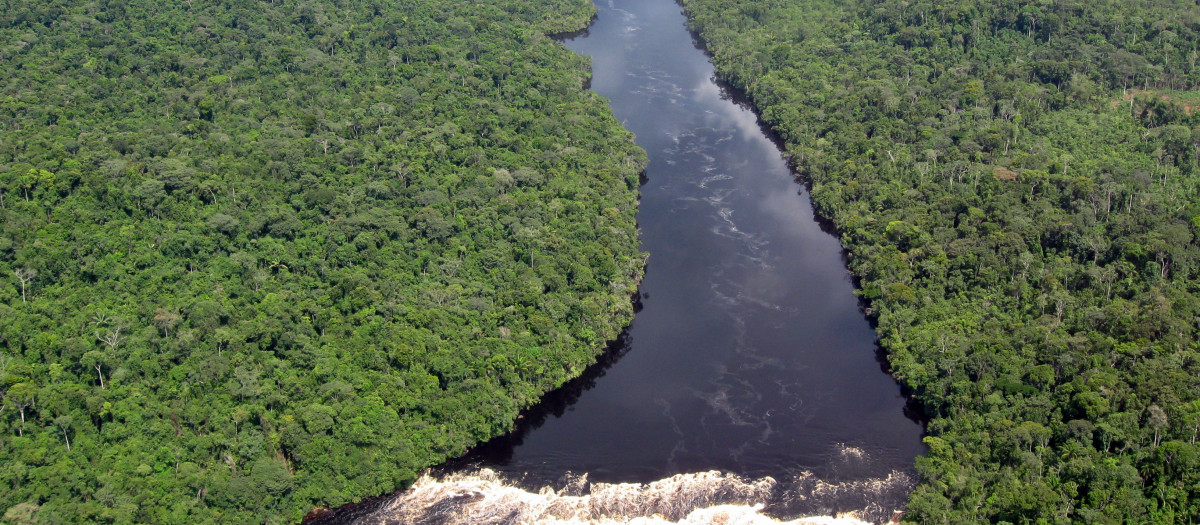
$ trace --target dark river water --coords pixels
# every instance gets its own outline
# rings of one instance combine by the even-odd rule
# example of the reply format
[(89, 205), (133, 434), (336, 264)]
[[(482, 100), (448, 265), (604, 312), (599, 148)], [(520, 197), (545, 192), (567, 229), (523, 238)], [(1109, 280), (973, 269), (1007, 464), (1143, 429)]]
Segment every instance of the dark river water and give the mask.
[(492, 468), (515, 486), (530, 490), (564, 483), (564, 473), (586, 474), (590, 483), (647, 483), (677, 474), (716, 470), (750, 479), (769, 477), (780, 482), (765, 511), (782, 518), (875, 507), (875, 520), (902, 506), (911, 483), (914, 456), (923, 453), (922, 426), (912, 416), (896, 382), (881, 369), (873, 330), (860, 310), (838, 240), (820, 227), (805, 191), (794, 179), (774, 142), (762, 131), (753, 112), (738, 104), (713, 80), (713, 67), (689, 34), (680, 7), (671, 0), (598, 0), (599, 15), (587, 33), (563, 42), (574, 51), (593, 58), (593, 90), (610, 100), (613, 111), (650, 155), (638, 218), (644, 250), (651, 253), (636, 318), (622, 340), (596, 367), (524, 415), (513, 435), (504, 436), (441, 468), (442, 473)]

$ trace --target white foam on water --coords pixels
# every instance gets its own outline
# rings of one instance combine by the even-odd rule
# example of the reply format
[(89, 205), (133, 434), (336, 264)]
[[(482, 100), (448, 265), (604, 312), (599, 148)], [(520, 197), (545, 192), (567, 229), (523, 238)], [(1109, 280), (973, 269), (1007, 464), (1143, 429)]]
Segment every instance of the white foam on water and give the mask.
[[(676, 475), (650, 483), (588, 483), (586, 475), (570, 477), (561, 489), (546, 487), (535, 493), (513, 486), (491, 469), (482, 469), (474, 472), (451, 474), (439, 479), (424, 474), (411, 489), (397, 495), (374, 512), (356, 521), (361, 524), (399, 523), (403, 524), (434, 523), (449, 525), (543, 524), (550, 525), (605, 525), (623, 523), (647, 525), (683, 524), (694, 525), (769, 525), (780, 524), (803, 525), (859, 525), (867, 523), (852, 513), (838, 516), (805, 517), (782, 521), (762, 513), (777, 484), (773, 478), (747, 479), (714, 471)], [(821, 491), (840, 486), (826, 484)]]
[(728, 174), (720, 173), (718, 174), (704, 177), (699, 181), (698, 186), (704, 189), (708, 189), (710, 183), (720, 181), (732, 180), (734, 178)]
[(844, 443), (837, 443), (835, 447), (841, 458), (845, 460), (863, 460), (868, 457), (867, 453), (863, 448), (848, 445)]
[(897, 510), (884, 508), (877, 502), (890, 500), (889, 495), (907, 493), (915, 483), (914, 477), (906, 472), (894, 471), (883, 477), (830, 483), (818, 478), (812, 473), (806, 471), (795, 476), (782, 499), (791, 503), (834, 501), (847, 497), (860, 500), (862, 506), (856, 514), (860, 515), (881, 517), (898, 514)]

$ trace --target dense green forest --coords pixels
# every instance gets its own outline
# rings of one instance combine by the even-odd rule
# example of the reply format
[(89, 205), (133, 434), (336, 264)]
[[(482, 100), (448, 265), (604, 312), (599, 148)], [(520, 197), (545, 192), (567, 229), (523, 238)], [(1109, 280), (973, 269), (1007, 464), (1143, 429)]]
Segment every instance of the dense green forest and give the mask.
[(896, 376), (928, 410), (929, 453), (917, 463), (923, 480), (911, 496), (905, 520), (923, 523), (1200, 523), (1200, 245), (1200, 171), (1197, 164), (1200, 118), (1193, 110), (1200, 84), (1200, 12), (1195, 3), (1166, 0), (1015, 0), (989, 1), (873, 0), (785, 2), (774, 0), (683, 0), (693, 28), (709, 48), (720, 76), (747, 93), (766, 124), (778, 132), (798, 173), (810, 184), (818, 212), (834, 221)]
[(633, 316), (630, 298), (643, 268), (633, 216), (644, 154), (587, 86), (589, 64), (545, 35), (584, 27), (593, 10), (585, 0), (499, 0), (483, 3), (436, 0), (84, 0), (0, 0), (0, 307), (0, 512), (5, 523), (293, 523), (317, 505), (336, 505), (403, 487), (423, 468), (510, 428), (518, 411), (583, 369)]

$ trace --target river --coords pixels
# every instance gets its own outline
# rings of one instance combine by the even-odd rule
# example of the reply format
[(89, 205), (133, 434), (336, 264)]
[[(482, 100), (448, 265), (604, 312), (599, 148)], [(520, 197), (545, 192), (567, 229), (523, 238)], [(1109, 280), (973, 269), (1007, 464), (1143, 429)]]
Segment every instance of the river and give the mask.
[[(524, 415), (516, 430), (439, 469), (438, 474), (417, 486), (442, 490), (418, 504), (438, 506), (431, 515), (398, 494), (375, 501), (387, 511), (357, 512), (337, 521), (384, 522), (386, 513), (401, 521), (446, 522), (476, 512), (473, 522), (488, 521), (469, 506), (487, 499), (488, 492), (515, 491), (535, 507), (539, 489), (564, 501), (611, 489), (613, 483), (660, 483), (659, 488), (623, 484), (625, 492), (682, 491), (683, 484), (710, 495), (698, 504), (663, 504), (661, 493), (654, 504), (610, 517), (617, 521), (660, 513), (668, 521), (685, 517), (694, 507), (723, 503), (785, 519), (852, 511), (868, 521), (887, 521), (901, 507), (914, 480), (913, 458), (923, 452), (922, 428), (895, 381), (881, 369), (874, 332), (861, 311), (838, 239), (821, 228), (803, 186), (795, 181), (777, 147), (750, 112), (714, 80), (712, 66), (687, 29), (680, 7), (671, 0), (598, 0), (599, 15), (588, 31), (563, 43), (593, 60), (592, 90), (610, 100), (612, 109), (649, 155), (638, 218), (644, 250), (651, 254), (634, 322), (618, 344), (598, 365)], [(531, 519), (524, 511), (499, 508), (493, 500), (487, 512), (516, 521)]]

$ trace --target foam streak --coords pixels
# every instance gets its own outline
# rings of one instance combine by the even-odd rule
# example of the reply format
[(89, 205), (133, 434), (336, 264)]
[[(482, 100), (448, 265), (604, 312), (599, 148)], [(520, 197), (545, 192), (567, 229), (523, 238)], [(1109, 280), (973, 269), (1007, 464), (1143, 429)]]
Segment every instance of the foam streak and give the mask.
[[(727, 524), (858, 525), (868, 523), (852, 513), (835, 516), (803, 517), (782, 522), (762, 513), (780, 487), (773, 478), (748, 479), (715, 471), (677, 475), (650, 483), (588, 483), (587, 475), (567, 477), (561, 488), (544, 487), (536, 493), (515, 487), (489, 468), (474, 472), (450, 474), (439, 480), (426, 474), (410, 489), (392, 496), (372, 512), (355, 520), (359, 525), (406, 524), (475, 525), (525, 524), (567, 525), (650, 524), (685, 524), (692, 525)], [(803, 499), (832, 491), (862, 489), (857, 483), (842, 487), (819, 482), (809, 476), (801, 476), (803, 483), (782, 491), (791, 497)], [(893, 476), (873, 483), (883, 485), (898, 482)], [(797, 487), (811, 494), (797, 494)]]

